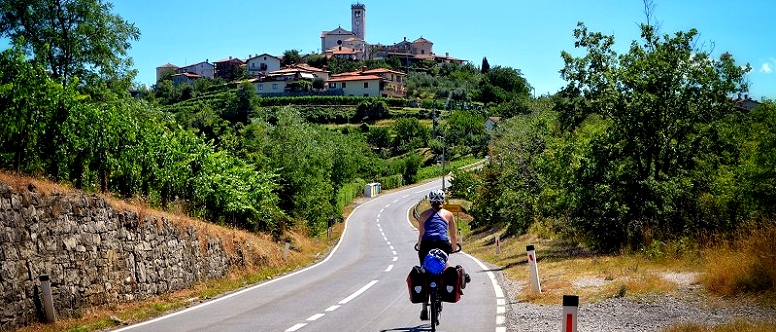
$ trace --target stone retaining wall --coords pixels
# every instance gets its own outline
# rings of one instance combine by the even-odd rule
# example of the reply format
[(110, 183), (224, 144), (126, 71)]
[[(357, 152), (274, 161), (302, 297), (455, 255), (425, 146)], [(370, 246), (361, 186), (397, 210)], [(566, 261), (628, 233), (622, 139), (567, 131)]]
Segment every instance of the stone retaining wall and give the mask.
[(136, 212), (116, 211), (100, 196), (84, 194), (39, 194), (31, 192), (15, 193), (10, 186), (0, 182), (0, 296), (2, 300), (0, 311), (0, 330), (12, 329), (40, 320), (43, 315), (41, 301), (39, 275), (46, 274), (50, 276), (55, 311), (58, 318), (69, 317), (88, 307), (136, 300), (187, 287), (199, 281), (224, 276), (233, 265), (244, 263), (242, 249), (237, 249), (238, 257), (228, 256), (221, 238), (206, 235), (191, 226), (181, 229), (165, 218), (141, 216)]

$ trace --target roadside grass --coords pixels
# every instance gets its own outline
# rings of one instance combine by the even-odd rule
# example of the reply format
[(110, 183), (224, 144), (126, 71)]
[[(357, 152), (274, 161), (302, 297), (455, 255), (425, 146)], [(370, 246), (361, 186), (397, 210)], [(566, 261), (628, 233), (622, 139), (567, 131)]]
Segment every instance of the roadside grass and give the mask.
[(776, 325), (763, 323), (755, 323), (743, 321), (736, 321), (712, 327), (699, 324), (681, 324), (665, 330), (663, 332), (776, 332)]
[[(466, 239), (466, 252), (496, 266), (522, 290), (513, 301), (559, 306), (563, 295), (578, 295), (581, 303), (591, 303), (619, 297), (626, 297), (647, 300), (649, 295), (673, 295), (679, 297), (689, 293), (703, 297), (707, 306), (734, 306), (742, 304), (753, 304), (776, 309), (776, 225), (771, 221), (743, 228), (748, 230), (735, 235), (731, 240), (724, 237), (700, 237), (694, 240), (682, 239), (669, 243), (656, 242), (641, 251), (624, 253), (619, 255), (599, 255), (587, 249), (578, 242), (556, 236), (540, 225), (535, 225), (526, 235), (504, 237), (505, 228), (475, 229)], [(727, 332), (776, 331), (776, 323), (732, 321), (725, 324), (711, 327), (692, 323), (675, 324), (664, 332)], [(534, 292), (529, 280), (529, 269), (526, 248), (529, 244), (535, 246), (541, 293)], [(496, 248), (496, 236), (499, 236), (500, 250)]]
[(771, 221), (746, 226), (729, 241), (722, 239), (715, 239), (716, 245), (711, 245), (705, 249), (704, 254), (706, 261), (700, 281), (711, 293), (726, 297), (735, 297), (755, 294), (762, 304), (776, 308), (776, 225)]

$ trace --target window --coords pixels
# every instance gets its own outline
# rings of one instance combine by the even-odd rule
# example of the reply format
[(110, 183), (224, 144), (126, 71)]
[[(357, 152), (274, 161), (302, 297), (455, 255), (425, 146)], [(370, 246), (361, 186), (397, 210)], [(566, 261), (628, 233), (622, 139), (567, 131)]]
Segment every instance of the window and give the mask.
[(364, 82), (364, 87), (365, 89), (369, 87), (368, 85), (369, 83), (368, 82)]
[(258, 86), (257, 84), (257, 89), (259, 90), (263, 90), (263, 84), (259, 84)]
[(336, 83), (334, 82), (330, 82), (329, 84), (329, 88), (336, 88)]
[(363, 96), (365, 97), (369, 97), (369, 94), (368, 93), (364, 93)]
[(342, 82), (342, 87), (343, 89), (346, 88), (346, 82)]
[(277, 90), (278, 88), (278, 84), (274, 83), (273, 85), (272, 83), (272, 90)]

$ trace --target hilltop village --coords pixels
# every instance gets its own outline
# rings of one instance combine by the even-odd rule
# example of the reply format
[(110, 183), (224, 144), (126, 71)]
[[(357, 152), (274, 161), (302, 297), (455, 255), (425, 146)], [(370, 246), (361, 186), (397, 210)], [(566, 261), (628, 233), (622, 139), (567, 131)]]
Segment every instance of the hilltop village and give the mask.
[[(247, 81), (254, 85), (256, 93), (265, 96), (280, 96), (298, 92), (298, 86), (311, 86), (314, 81), (323, 86), (323, 93), (332, 95), (361, 96), (405, 97), (404, 80), (405, 73), (385, 68), (368, 69), (332, 74), (326, 67), (318, 68), (303, 63), (283, 64), (283, 56), (264, 54), (250, 54), (244, 59), (232, 57), (212, 62), (208, 60), (179, 67), (169, 63), (156, 68), (156, 81), (169, 75), (175, 86), (204, 78), (232, 81), (247, 76)], [(432, 41), (421, 37), (409, 42), (405, 36), (402, 41), (389, 45), (371, 44), (366, 41), (366, 5), (359, 3), (351, 5), (351, 30), (349, 31), (339, 26), (331, 31), (322, 31), (320, 36), (322, 56), (328, 59), (336, 59), (353, 61), (397, 59), (403, 68), (419, 61), (448, 62), (464, 62), (446, 54), (442, 56), (434, 54)], [(302, 55), (303, 60), (314, 54)]]

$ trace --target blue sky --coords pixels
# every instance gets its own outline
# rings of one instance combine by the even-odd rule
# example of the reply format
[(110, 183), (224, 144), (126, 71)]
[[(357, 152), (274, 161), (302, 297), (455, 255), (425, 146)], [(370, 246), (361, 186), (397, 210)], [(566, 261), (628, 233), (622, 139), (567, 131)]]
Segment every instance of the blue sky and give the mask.
[[(366, 42), (371, 43), (393, 44), (403, 39), (414, 40), (421, 36), (433, 42), (434, 52), (470, 61), (479, 67), (484, 56), (492, 66), (499, 65), (520, 69), (537, 94), (553, 93), (565, 85), (558, 72), (564, 65), (560, 55), (563, 50), (582, 55), (574, 49), (573, 31), (578, 21), (585, 22), (589, 30), (615, 35), (617, 53), (626, 52), (631, 41), (639, 38), (639, 24), (645, 21), (644, 4), (641, 0), (571, 0), (537, 1), (514, 0), (444, 1), (377, 0), (359, 2), (366, 5)], [(155, 68), (168, 62), (182, 66), (206, 60), (214, 61), (232, 56), (244, 59), (250, 54), (268, 53), (281, 56), (285, 50), (296, 49), (303, 53), (320, 52), (320, 33), (341, 26), (350, 31), (350, 6), (357, 1), (345, 0), (299, 0), (277, 1), (242, 0), (202, 1), (177, 0), (113, 0), (114, 12), (141, 29), (141, 39), (133, 43), (130, 54), (139, 73), (135, 81), (151, 86), (155, 79)], [(729, 51), (739, 65), (752, 65), (748, 79), (751, 84), (750, 96), (758, 100), (763, 97), (776, 100), (776, 20), (772, 17), (776, 11), (776, 1), (770, 0), (654, 0), (653, 20), (659, 22), (662, 34), (695, 28), (699, 31), (698, 47), (716, 56)]]

